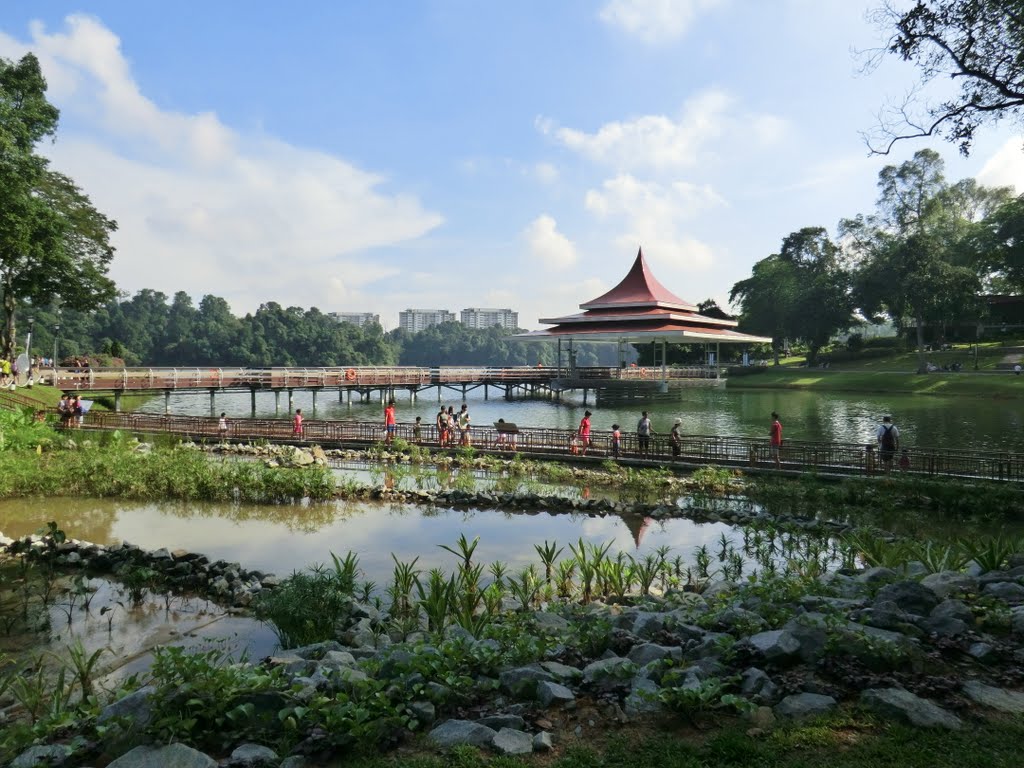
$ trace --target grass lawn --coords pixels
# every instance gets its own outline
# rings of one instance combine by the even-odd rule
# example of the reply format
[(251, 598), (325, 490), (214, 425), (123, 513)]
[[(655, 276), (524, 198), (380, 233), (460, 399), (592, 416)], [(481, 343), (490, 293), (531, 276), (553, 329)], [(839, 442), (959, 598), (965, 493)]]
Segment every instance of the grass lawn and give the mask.
[[(39, 401), (39, 408), (56, 408), (63, 392), (51, 386), (45, 385), (37, 385), (30, 389), (23, 387), (16, 389), (17, 395)], [(131, 411), (151, 399), (152, 395), (125, 395), (122, 400), (122, 410)], [(83, 392), (83, 398), (93, 400), (95, 409), (104, 410), (114, 410), (114, 397), (110, 395), (93, 397), (87, 392)]]
[(1006, 768), (1021, 766), (1020, 745), (1024, 744), (1024, 723), (1020, 719), (965, 722), (962, 730), (954, 732), (878, 724), (868, 717), (841, 714), (829, 719), (781, 728), (761, 735), (747, 736), (745, 727), (735, 724), (705, 732), (693, 731), (672, 733), (670, 724), (666, 728), (625, 731), (606, 737), (585, 732), (582, 739), (570, 739), (575, 743), (558, 745), (552, 756), (537, 755), (524, 759), (492, 756), (473, 748), (459, 748), (445, 756), (399, 755), (343, 763), (358, 768), (506, 768), (522, 766), (544, 766), (550, 768), (699, 768), (715, 766), (745, 766), (752, 768), (960, 768), (971, 766)]
[(801, 389), (825, 391), (895, 393), (1004, 398), (1024, 398), (1024, 376), (1018, 377), (1009, 372), (1002, 374), (973, 374), (969, 372), (949, 373), (942, 372), (923, 375), (890, 371), (860, 371), (804, 369), (779, 366), (779, 368), (769, 367), (765, 372), (727, 379), (727, 387), (733, 389)]

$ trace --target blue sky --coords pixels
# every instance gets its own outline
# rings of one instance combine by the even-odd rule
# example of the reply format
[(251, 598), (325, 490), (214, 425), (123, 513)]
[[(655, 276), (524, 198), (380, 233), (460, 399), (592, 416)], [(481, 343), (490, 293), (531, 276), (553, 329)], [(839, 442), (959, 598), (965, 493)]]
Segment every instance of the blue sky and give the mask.
[(313, 0), (293, 6), (259, 0), (172, 4), (7, 0), (0, 8), (0, 57), (38, 53), (63, 116), (57, 142), (45, 150), (120, 226), (112, 274), (121, 288), (222, 295), (241, 313), (269, 300), (332, 311), (377, 311), (388, 328), (405, 307), (511, 306), (528, 328), (540, 317), (564, 314), (618, 282), (641, 244), (661, 282), (688, 300), (727, 299), (729, 288), (794, 230), (818, 224), (834, 231), (839, 218), (872, 210), (878, 169), (929, 145), (944, 154), (949, 177), (978, 176), (984, 183), (1024, 185), (1022, 139), (1008, 124), (984, 132), (967, 160), (942, 141), (904, 143), (888, 158), (868, 157), (862, 136), (887, 100), (899, 99), (916, 80), (913, 68), (892, 59), (866, 75), (858, 51), (878, 46), (883, 37), (865, 16), (878, 0), (521, 0), (511, 3), (452, 0), (360, 3)]

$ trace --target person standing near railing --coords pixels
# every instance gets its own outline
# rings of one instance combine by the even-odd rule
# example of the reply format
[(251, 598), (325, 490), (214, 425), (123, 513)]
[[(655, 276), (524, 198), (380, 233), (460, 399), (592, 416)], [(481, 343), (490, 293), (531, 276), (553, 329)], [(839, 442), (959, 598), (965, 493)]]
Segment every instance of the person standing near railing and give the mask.
[(676, 417), (670, 435), (670, 442), (672, 457), (673, 461), (681, 456), (681, 428), (682, 420)]
[(385, 429), (385, 443), (389, 444), (393, 441), (397, 429), (395, 413), (395, 399), (390, 399), (384, 411)]
[(649, 457), (650, 453), (650, 438), (654, 433), (650, 419), (647, 411), (643, 411), (641, 418), (638, 422), (637, 427), (637, 434), (639, 454), (642, 457)]
[(579, 455), (585, 455), (591, 443), (591, 416), (592, 414), (590, 410), (586, 410), (578, 428), (579, 446)]
[(458, 425), (461, 436), (461, 446), (471, 446), (470, 429), (470, 416), (467, 403), (463, 403), (458, 418)]
[(293, 419), (293, 436), (300, 439), (304, 436), (304, 426), (303, 421), (304, 421), (301, 408), (296, 410)]
[(895, 455), (899, 448), (899, 429), (893, 424), (890, 416), (887, 415), (883, 417), (882, 422), (876, 430), (876, 438), (879, 448), (879, 456), (884, 470), (887, 474), (891, 471)]
[(783, 430), (778, 413), (773, 411), (771, 415), (772, 419), (769, 436), (770, 440), (770, 452), (775, 464), (776, 469), (781, 469), (780, 453), (783, 440), (782, 435)]

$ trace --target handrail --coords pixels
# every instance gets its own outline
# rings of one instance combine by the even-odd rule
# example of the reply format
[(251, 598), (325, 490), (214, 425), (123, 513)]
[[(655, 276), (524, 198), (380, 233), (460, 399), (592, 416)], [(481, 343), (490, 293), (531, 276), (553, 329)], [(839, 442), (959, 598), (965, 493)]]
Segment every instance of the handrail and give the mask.
[[(644, 452), (637, 434), (623, 433), (620, 442), (620, 456), (631, 459), (646, 459), (665, 466), (673, 462), (773, 469), (777, 466), (765, 438), (706, 435), (681, 435), (678, 457), (673, 457), (669, 441), (665, 435), (653, 435)], [(1024, 454), (917, 447), (910, 454), (911, 465), (907, 473), (912, 476), (972, 478), (1024, 483)], [(792, 471), (856, 475), (876, 475), (886, 471), (874, 444), (789, 441), (779, 451), (779, 468)], [(225, 439), (218, 429), (218, 418), (90, 411), (84, 420), (85, 429), (115, 429), (147, 433), (171, 433), (198, 439)], [(576, 430), (521, 427), (514, 437), (502, 436), (490, 425), (473, 426), (470, 434), (475, 447), (513, 450), (529, 454), (573, 454), (580, 450)], [(376, 444), (386, 436), (381, 423), (306, 419), (301, 441), (335, 446)], [(226, 439), (250, 441), (261, 440), (295, 441), (290, 419), (230, 419)], [(605, 458), (611, 455), (611, 432), (593, 431), (587, 456)], [(420, 424), (420, 442), (429, 445), (439, 443), (435, 425)], [(415, 443), (412, 423), (397, 424), (396, 437)]]

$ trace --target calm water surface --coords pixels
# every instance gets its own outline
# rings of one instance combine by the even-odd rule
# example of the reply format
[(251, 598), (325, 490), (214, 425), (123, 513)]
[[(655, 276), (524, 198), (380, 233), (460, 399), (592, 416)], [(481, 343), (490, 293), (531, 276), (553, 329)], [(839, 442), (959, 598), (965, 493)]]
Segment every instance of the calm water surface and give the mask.
[[(861, 443), (872, 442), (880, 416), (891, 413), (907, 447), (952, 447), (975, 450), (1024, 452), (1024, 402), (982, 398), (951, 398), (922, 395), (859, 394), (760, 390), (742, 391), (696, 386), (681, 390), (677, 400), (653, 402), (583, 404), (580, 393), (569, 394), (560, 402), (543, 399), (506, 400), (494, 390), (486, 401), (481, 388), (469, 393), (466, 399), (474, 424), (491, 424), (499, 418), (525, 426), (575, 429), (587, 408), (592, 409), (594, 430), (608, 430), (616, 421), (626, 430), (634, 429), (641, 410), (650, 410), (655, 430), (663, 434), (670, 431), (674, 418), (681, 418), (684, 434), (766, 436), (772, 410), (779, 411), (787, 439)], [(365, 421), (382, 420), (382, 408), (379, 403), (340, 403), (335, 392), (319, 394), (315, 418)], [(398, 392), (398, 420), (412, 422), (417, 415), (430, 425), (438, 409), (436, 389), (422, 392), (414, 404), (406, 392)], [(171, 413), (209, 416), (209, 398), (203, 393), (171, 396)], [(216, 412), (225, 411), (234, 418), (250, 416), (249, 393), (229, 393), (216, 396)], [(274, 394), (262, 393), (257, 396), (257, 410), (260, 417), (275, 417)], [(295, 391), (294, 403), (309, 416), (313, 416), (311, 392)], [(461, 393), (443, 391), (444, 405), (461, 405)], [(143, 405), (142, 411), (163, 413), (163, 397)], [(282, 394), (280, 418), (286, 418), (287, 399)]]

